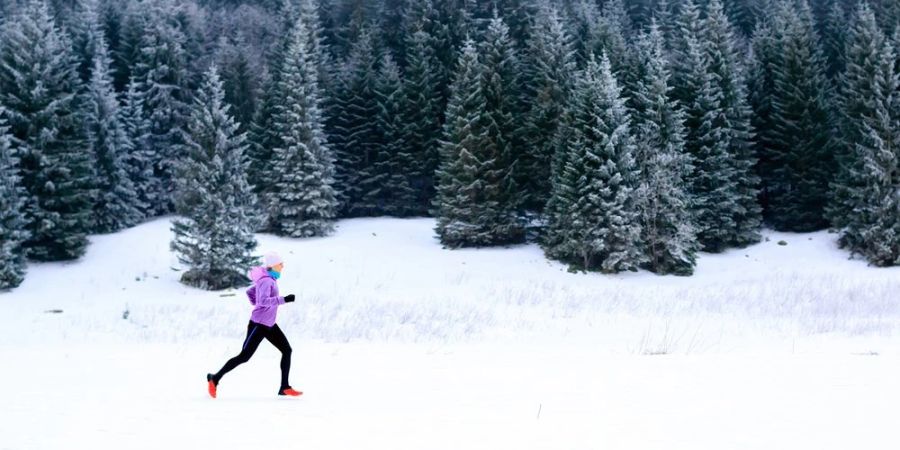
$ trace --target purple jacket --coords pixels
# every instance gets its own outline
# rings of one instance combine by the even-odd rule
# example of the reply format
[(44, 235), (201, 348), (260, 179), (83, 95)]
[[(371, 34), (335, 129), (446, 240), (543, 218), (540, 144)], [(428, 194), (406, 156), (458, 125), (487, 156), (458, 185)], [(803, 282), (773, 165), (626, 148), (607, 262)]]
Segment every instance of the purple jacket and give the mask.
[(270, 327), (275, 324), (278, 306), (285, 303), (284, 298), (280, 296), (275, 279), (271, 277), (265, 267), (254, 267), (250, 273), (250, 277), (255, 284), (247, 290), (247, 295), (249, 300), (255, 307), (251, 315), (251, 321)]

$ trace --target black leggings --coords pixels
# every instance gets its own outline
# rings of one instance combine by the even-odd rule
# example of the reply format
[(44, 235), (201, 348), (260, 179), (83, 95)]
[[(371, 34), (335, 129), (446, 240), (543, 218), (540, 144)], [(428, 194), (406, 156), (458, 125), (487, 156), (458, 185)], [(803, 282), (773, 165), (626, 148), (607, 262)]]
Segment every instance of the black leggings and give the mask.
[(292, 349), (286, 337), (277, 324), (271, 327), (267, 327), (263, 325), (250, 321), (248, 325), (248, 331), (240, 354), (226, 362), (220, 371), (214, 375), (216, 383), (226, 374), (238, 366), (248, 361), (256, 351), (263, 339), (267, 340), (282, 352), (281, 365), (281, 389), (289, 387), (288, 379), (289, 375)]

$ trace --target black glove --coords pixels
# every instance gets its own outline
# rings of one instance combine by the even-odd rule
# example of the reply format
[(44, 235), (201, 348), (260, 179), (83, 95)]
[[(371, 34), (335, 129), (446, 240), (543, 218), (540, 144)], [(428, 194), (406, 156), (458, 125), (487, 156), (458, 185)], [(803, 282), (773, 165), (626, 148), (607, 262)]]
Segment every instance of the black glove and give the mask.
[(291, 294), (290, 294), (284, 297), (285, 302), (287, 303), (295, 301), (295, 295)]

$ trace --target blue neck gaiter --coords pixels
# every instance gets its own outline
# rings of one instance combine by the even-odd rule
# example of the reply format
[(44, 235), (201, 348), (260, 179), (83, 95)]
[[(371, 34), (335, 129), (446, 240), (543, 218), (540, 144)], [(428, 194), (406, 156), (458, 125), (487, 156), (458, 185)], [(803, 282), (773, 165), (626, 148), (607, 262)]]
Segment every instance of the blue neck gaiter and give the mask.
[(268, 273), (273, 279), (277, 280), (280, 278), (281, 274), (281, 273), (270, 269), (269, 268)]

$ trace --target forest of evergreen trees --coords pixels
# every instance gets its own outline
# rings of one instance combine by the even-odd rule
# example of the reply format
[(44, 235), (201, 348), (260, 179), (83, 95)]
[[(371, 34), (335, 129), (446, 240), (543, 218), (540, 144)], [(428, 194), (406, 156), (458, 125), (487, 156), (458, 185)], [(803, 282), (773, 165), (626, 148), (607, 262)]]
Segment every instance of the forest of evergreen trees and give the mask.
[(511, 244), (537, 238), (549, 256), (579, 269), (613, 272), (643, 268), (662, 274), (691, 275), (698, 251), (718, 252), (759, 242), (761, 227), (800, 232), (829, 229), (839, 233), (841, 245), (877, 266), (900, 265), (900, 2), (889, 0), (3, 0), (0, 4), (0, 290), (20, 285), (29, 261), (75, 260), (85, 252), (88, 234), (114, 232), (162, 215), (176, 214), (172, 247), (189, 268), (182, 281), (209, 290), (241, 285), (260, 230), (293, 237), (327, 236), (338, 218), (370, 216), (435, 216), (439, 240), (449, 248)]

